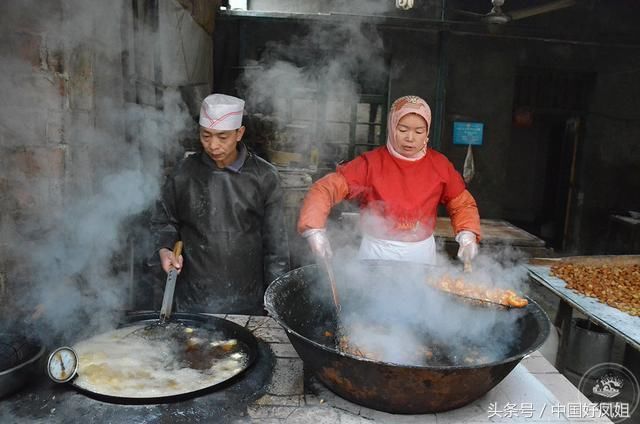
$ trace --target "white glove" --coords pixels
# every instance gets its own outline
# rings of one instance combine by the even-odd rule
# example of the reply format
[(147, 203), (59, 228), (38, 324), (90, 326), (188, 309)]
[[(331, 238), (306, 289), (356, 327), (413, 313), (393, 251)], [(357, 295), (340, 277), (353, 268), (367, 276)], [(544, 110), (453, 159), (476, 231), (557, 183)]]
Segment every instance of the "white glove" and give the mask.
[(333, 255), (329, 240), (326, 234), (326, 229), (308, 229), (302, 233), (302, 237), (306, 238), (313, 253), (318, 256), (330, 258)]
[(456, 235), (455, 239), (459, 244), (459, 248), (457, 253), (457, 257), (466, 263), (471, 261), (477, 256), (478, 252), (478, 247), (477, 238), (475, 234), (471, 231), (463, 230)]

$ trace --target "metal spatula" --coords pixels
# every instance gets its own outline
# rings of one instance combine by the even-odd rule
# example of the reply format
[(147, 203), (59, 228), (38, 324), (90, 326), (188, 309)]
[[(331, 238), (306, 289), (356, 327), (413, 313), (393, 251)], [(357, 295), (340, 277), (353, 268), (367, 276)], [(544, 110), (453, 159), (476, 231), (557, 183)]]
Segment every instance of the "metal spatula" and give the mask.
[[(167, 276), (159, 320), (131, 332), (128, 336), (133, 336), (140, 337), (151, 340), (164, 339), (173, 333), (179, 333), (185, 327), (180, 323), (169, 323), (172, 308), (173, 300), (178, 271), (172, 267)], [(180, 255), (184, 244), (179, 240), (174, 246), (173, 253), (177, 259)]]
[[(168, 273), (166, 281), (163, 299), (160, 314), (160, 324), (166, 323), (170, 318), (172, 310), (173, 299), (175, 290), (175, 286), (178, 274), (178, 271), (172, 267)], [(181, 255), (183, 245), (182, 241), (177, 241), (174, 247), (173, 252), (176, 259)]]

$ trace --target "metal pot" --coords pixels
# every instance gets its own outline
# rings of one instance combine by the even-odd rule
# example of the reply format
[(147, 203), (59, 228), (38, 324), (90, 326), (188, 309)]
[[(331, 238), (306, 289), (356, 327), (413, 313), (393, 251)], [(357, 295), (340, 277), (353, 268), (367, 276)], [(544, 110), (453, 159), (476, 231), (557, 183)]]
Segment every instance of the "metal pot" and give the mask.
[[(242, 371), (228, 379), (199, 390), (191, 391), (169, 396), (139, 397), (115, 396), (97, 392), (90, 390), (75, 383), (75, 380), (71, 383), (76, 389), (96, 399), (114, 403), (133, 404), (161, 403), (179, 401), (195, 397), (229, 385), (243, 374), (256, 360), (258, 356), (258, 350), (257, 341), (251, 332), (245, 328), (233, 322), (220, 318), (208, 315), (188, 313), (173, 313), (170, 321), (183, 324), (194, 329), (205, 330), (216, 339), (236, 339), (242, 343), (244, 353), (248, 356)], [(144, 324), (152, 325), (158, 323), (158, 312), (138, 312), (128, 314), (122, 327)]]
[(0, 333), (0, 398), (16, 392), (34, 377), (38, 373), (43, 372), (42, 362), (41, 360), (45, 350), (44, 345), (32, 339), (17, 334), (9, 333)]
[[(332, 306), (329, 287), (322, 279), (316, 265), (309, 265), (292, 271), (275, 280), (268, 288), (265, 295), (265, 306), (270, 315), (286, 330), (289, 339), (308, 369), (325, 385), (341, 397), (362, 405), (387, 412), (416, 414), (443, 411), (461, 407), (479, 398), (501, 381), (520, 361), (524, 356), (536, 350), (545, 340), (549, 332), (549, 319), (539, 306), (529, 299), (527, 308), (493, 311), (498, 313), (511, 314), (516, 320), (518, 332), (515, 345), (500, 360), (474, 365), (409, 366), (371, 360), (337, 350), (335, 342), (327, 343), (322, 334), (331, 324), (336, 322), (335, 310)], [(370, 277), (374, 280), (378, 269), (391, 269), (398, 264), (379, 262)]]

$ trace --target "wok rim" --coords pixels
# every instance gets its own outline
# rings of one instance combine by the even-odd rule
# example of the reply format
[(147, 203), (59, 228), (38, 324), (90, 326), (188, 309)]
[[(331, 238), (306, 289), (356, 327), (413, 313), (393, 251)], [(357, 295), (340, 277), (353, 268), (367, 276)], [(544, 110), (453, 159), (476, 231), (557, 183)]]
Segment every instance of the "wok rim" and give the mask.
[(421, 370), (438, 371), (454, 371), (461, 370), (480, 369), (508, 364), (520, 360), (534, 352), (545, 342), (549, 335), (550, 331), (550, 321), (545, 311), (534, 301), (528, 296), (523, 296), (528, 300), (529, 304), (523, 308), (509, 308), (504, 311), (519, 310), (523, 311), (535, 304), (535, 308), (530, 312), (534, 314), (539, 313), (544, 319), (536, 319), (537, 323), (543, 321), (543, 325), (534, 342), (524, 351), (497, 361), (490, 362), (474, 365), (413, 365), (382, 361), (377, 361), (372, 359), (343, 352), (327, 346), (306, 337), (294, 330), (282, 320), (278, 313), (273, 309), (273, 302), (274, 292), (283, 285), (284, 277), (294, 272), (317, 267), (314, 263), (292, 270), (285, 274), (279, 277), (270, 284), (265, 291), (264, 300), (265, 308), (271, 317), (289, 333), (309, 344), (326, 352), (363, 362), (419, 371)]
[[(251, 337), (253, 343), (246, 343), (249, 351), (249, 358), (245, 367), (239, 372), (231, 377), (211, 385), (191, 391), (159, 396), (149, 397), (120, 396), (98, 392), (79, 386), (74, 379), (68, 383), (75, 389), (93, 398), (116, 404), (136, 404), (171, 403), (184, 401), (231, 386), (237, 380), (243, 376), (258, 360), (259, 352), (257, 340), (251, 331), (235, 322), (209, 314), (199, 313), (179, 313), (172, 313), (171, 318), (168, 322), (190, 321), (202, 324), (206, 324), (212, 321), (219, 321), (231, 327), (237, 327), (237, 330)], [(159, 321), (159, 311), (136, 311), (126, 315), (125, 320), (117, 329), (145, 322)]]
[[(33, 344), (37, 347), (39, 346), (39, 350), (34, 356), (26, 360), (11, 368), (5, 369), (7, 370), (0, 371), (0, 377), (4, 376), (19, 370), (24, 367), (36, 362), (44, 355), (46, 348), (44, 344), (40, 343), (34, 339), (27, 337), (25, 337), (27, 341)], [(5, 335), (11, 335), (19, 337), (24, 337), (16, 333), (2, 332), (0, 336)]]

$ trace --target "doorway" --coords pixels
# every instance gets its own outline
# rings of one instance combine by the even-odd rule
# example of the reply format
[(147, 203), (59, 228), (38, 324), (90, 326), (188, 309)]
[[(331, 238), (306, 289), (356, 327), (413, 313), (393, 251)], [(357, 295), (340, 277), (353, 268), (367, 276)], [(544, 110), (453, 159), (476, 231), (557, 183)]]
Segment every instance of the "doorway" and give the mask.
[(547, 144), (547, 155), (541, 214), (539, 219), (540, 223), (540, 237), (546, 241), (547, 245), (555, 250), (565, 250), (570, 243), (569, 236), (569, 230), (572, 200), (575, 192), (575, 165), (579, 140), (578, 133), (580, 118), (576, 117), (559, 117), (551, 122)]
[(518, 69), (514, 90), (513, 119), (507, 169), (509, 193), (505, 209), (508, 220), (544, 240), (548, 246), (557, 251), (565, 251), (572, 246), (571, 229), (576, 211), (574, 205), (576, 180), (575, 171), (581, 148), (581, 133), (588, 99), (595, 81), (595, 74), (591, 73), (526, 67)]

